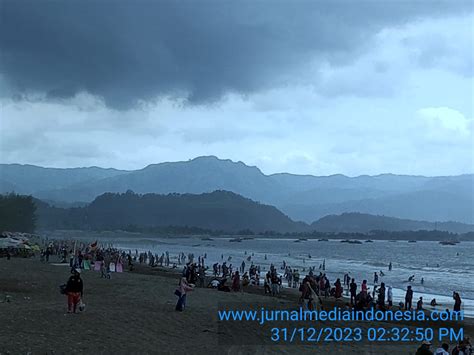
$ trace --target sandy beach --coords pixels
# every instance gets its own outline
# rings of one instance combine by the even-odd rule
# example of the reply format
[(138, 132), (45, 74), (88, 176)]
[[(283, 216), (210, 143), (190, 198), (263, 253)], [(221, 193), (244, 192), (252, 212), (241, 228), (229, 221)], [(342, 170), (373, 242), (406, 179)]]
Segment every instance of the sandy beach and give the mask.
[[(261, 326), (254, 322), (218, 322), (217, 310), (225, 306), (263, 305), (269, 309), (274, 308), (294, 309), (298, 306), (294, 294), (285, 293), (279, 298), (265, 296), (260, 288), (249, 289), (245, 292), (227, 293), (205, 288), (197, 288), (188, 295), (187, 309), (181, 314), (173, 309), (177, 298), (173, 294), (179, 276), (170, 270), (158, 268), (138, 267), (135, 271), (112, 275), (110, 280), (102, 279), (95, 271), (84, 271), (82, 275), (85, 287), (84, 301), (86, 305), (85, 312), (77, 314), (66, 314), (66, 297), (59, 293), (58, 286), (66, 281), (69, 275), (69, 267), (42, 263), (38, 259), (0, 258), (0, 317), (1, 321), (0, 344), (0, 354), (55, 354), (78, 353), (111, 354), (134, 353), (145, 354), (185, 352), (216, 354), (316, 353), (393, 354), (414, 354), (419, 343), (334, 343), (303, 345), (299, 344), (272, 344), (268, 325)], [(464, 334), (473, 336), (474, 322), (470, 319), (463, 321)], [(367, 327), (375, 325), (367, 322), (358, 326)], [(332, 301), (327, 301), (326, 306), (330, 306)]]

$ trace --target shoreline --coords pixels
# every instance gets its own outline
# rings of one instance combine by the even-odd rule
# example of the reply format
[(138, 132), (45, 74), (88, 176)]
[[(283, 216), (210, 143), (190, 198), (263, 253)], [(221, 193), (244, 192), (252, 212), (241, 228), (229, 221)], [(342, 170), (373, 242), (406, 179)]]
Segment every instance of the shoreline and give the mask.
[[(185, 235), (181, 234), (167, 234), (169, 233), (160, 234), (152, 232), (137, 232), (121, 230), (54, 230), (42, 229), (37, 231), (38, 234), (53, 234), (60, 233), (73, 235), (75, 236), (70, 238), (77, 238), (85, 234), (92, 235), (94, 234), (103, 237), (103, 235), (112, 235), (116, 238), (125, 238), (133, 236), (141, 236), (145, 239), (163, 238), (166, 239), (188, 239), (192, 238), (201, 239), (205, 238), (216, 239), (233, 239), (252, 240), (256, 239), (265, 240), (287, 240), (316, 241), (325, 242), (320, 239), (327, 239), (331, 241), (356, 240), (365, 243), (367, 239), (373, 242), (382, 241), (397, 243), (401, 242), (406, 243), (410, 242), (414, 239), (408, 238), (393, 239), (379, 238), (368, 233), (348, 232), (341, 232), (348, 234), (337, 237), (333, 236), (328, 232), (320, 232), (327, 235), (322, 236), (308, 235), (284, 235), (286, 234), (270, 236), (262, 234), (247, 235), (235, 234), (189, 234)], [(439, 242), (444, 241), (446, 239), (434, 238), (432, 239), (415, 240), (414, 244), (426, 242)], [(470, 242), (474, 242), (472, 239), (456, 238), (461, 243)], [(400, 231), (396, 233), (404, 233)], [(462, 232), (459, 236), (463, 236)]]

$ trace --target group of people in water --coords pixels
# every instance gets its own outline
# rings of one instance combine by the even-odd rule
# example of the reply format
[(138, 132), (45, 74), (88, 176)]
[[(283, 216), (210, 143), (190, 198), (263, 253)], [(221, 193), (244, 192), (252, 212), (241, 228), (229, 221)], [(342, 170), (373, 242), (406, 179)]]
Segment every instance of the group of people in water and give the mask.
[[(279, 270), (271, 263), (269, 269), (265, 274), (264, 267), (254, 264), (251, 260), (253, 254), (248, 256), (241, 263), (236, 271), (231, 264), (226, 263), (233, 261), (231, 256), (221, 263), (217, 262), (212, 265), (211, 280), (205, 283), (210, 287), (227, 292), (244, 290), (248, 285), (260, 286), (261, 282), (261, 276), (263, 270), (263, 293), (277, 297), (285, 286), (289, 289), (298, 289), (300, 293), (299, 302), (304, 303), (311, 310), (314, 306), (315, 296), (320, 300), (324, 298), (333, 297), (337, 300), (343, 299), (344, 294), (349, 298), (349, 305), (357, 309), (366, 309), (370, 307), (375, 307), (379, 309), (390, 309), (394, 307), (393, 288), (380, 280), (385, 274), (382, 270), (374, 272), (373, 287), (371, 291), (367, 280), (362, 280), (359, 286), (355, 279), (348, 273), (344, 274), (343, 279), (337, 278), (332, 283), (325, 272), (326, 266), (325, 260), (320, 264), (318, 273), (315, 266), (302, 270), (306, 275), (301, 278), (299, 269), (290, 267), (284, 260)], [(191, 254), (183, 270), (183, 275), (188, 283), (203, 286), (207, 268), (204, 263), (206, 255), (200, 258), (198, 264), (192, 262)], [(411, 285), (407, 285), (404, 301), (400, 301), (394, 306), (404, 310), (424, 310), (424, 305), (423, 297), (419, 297), (415, 305), (413, 304), (414, 292)], [(454, 305), (453, 310), (460, 311), (462, 302), (459, 292), (453, 292)], [(435, 298), (429, 303), (433, 307), (439, 306)], [(388, 265), (388, 272), (392, 271), (393, 267), (391, 261)], [(414, 274), (409, 279), (414, 280)], [(226, 284), (230, 278), (230, 285)], [(225, 256), (221, 255), (221, 261)]]

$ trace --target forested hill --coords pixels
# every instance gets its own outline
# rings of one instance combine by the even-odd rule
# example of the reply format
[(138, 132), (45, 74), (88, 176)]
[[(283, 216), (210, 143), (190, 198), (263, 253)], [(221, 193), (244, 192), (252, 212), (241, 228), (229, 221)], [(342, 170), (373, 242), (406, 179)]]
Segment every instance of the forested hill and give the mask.
[(385, 216), (374, 215), (352, 212), (354, 213), (344, 213), (340, 215), (332, 215), (326, 216), (318, 220), (311, 224), (310, 229), (322, 232), (335, 233), (367, 233), (375, 230), (380, 231), (382, 230), (395, 232), (427, 230), (428, 231), (445, 231), (453, 233), (466, 233), (474, 231), (474, 225), (455, 222), (433, 222), (394, 218)]
[(199, 230), (230, 233), (240, 233), (245, 230), (254, 233), (259, 233), (271, 231), (280, 233), (309, 232), (315, 231), (326, 233), (367, 233), (374, 230), (395, 231), (401, 232), (406, 231), (431, 230), (445, 231), (453, 233), (465, 233), (474, 231), (474, 225), (452, 222), (435, 223), (423, 221), (408, 220), (358, 213), (348, 213), (323, 217), (310, 225), (292, 220), (275, 207), (259, 203), (227, 191), (217, 191), (201, 194), (137, 194), (130, 191), (124, 193), (106, 193), (99, 196), (91, 203), (83, 207), (67, 208), (54, 207), (43, 201), (35, 200), (37, 207), (37, 224), (40, 229), (50, 229), (113, 230), (119, 229), (130, 230), (159, 229), (164, 230), (172, 225), (177, 233), (184, 228), (194, 228), (194, 232), (189, 229), (187, 234), (200, 234)]
[(166, 195), (150, 194), (139, 195), (129, 191), (125, 193), (106, 193), (98, 197), (91, 203), (84, 207), (67, 209), (63, 208), (52, 207), (42, 201), (37, 201), (38, 211), (38, 227), (45, 229), (84, 229), (103, 230), (126, 229), (134, 226), (145, 227), (185, 226), (229, 232), (236, 232), (244, 230), (250, 230), (254, 232), (274, 231), (281, 232), (296, 232), (306, 230), (308, 226), (303, 223), (294, 222), (275, 207), (258, 203), (231, 192), (219, 191), (197, 195), (193, 194), (170, 194)]
[[(324, 217), (310, 225), (292, 220), (274, 207), (258, 203), (231, 192), (216, 191), (199, 195), (189, 194), (173, 194), (165, 195), (149, 194), (141, 195), (130, 192), (121, 194), (107, 193), (96, 198), (92, 203), (82, 207), (66, 208), (54, 207), (43, 201), (15, 194), (0, 195), (0, 231), (11, 231), (34, 232), (36, 225), (41, 230), (69, 229), (90, 230), (111, 230), (146, 231), (169, 234), (218, 234), (222, 233), (239, 234), (250, 234), (266, 232), (267, 236), (285, 233), (301, 233), (310, 235), (346, 233), (373, 234), (374, 230), (382, 238), (415, 239), (420, 235), (415, 231), (426, 231), (429, 235), (422, 238), (446, 238), (441, 232), (457, 233), (461, 234), (474, 232), (474, 225), (451, 222), (433, 222), (407, 220), (357, 213), (348, 213)], [(395, 236), (387, 233), (400, 233)]]

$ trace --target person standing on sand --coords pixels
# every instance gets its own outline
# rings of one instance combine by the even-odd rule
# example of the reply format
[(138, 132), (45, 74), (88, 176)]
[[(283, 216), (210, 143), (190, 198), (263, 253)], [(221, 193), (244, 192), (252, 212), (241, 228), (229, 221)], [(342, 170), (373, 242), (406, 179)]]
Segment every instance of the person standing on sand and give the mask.
[(264, 290), (265, 294), (271, 294), (271, 273), (269, 270), (265, 276), (264, 283)]
[(182, 277), (179, 284), (177, 290), (176, 288), (175, 294), (179, 295), (175, 310), (180, 312), (184, 311), (186, 304), (186, 296), (187, 292), (193, 291), (193, 286), (187, 282), (185, 277)]
[(342, 297), (343, 289), (340, 279), (338, 278), (334, 284), (335, 288), (335, 296), (336, 300)]
[(405, 310), (411, 310), (412, 307), (413, 291), (411, 287), (412, 286), (407, 286), (407, 289), (405, 297)]
[(228, 275), (229, 270), (227, 265), (226, 262), (223, 262), (222, 267), (222, 276), (225, 277)]
[(111, 277), (111, 275), (109, 267), (107, 267), (104, 261), (102, 262), (101, 263), (100, 268), (101, 274), (101, 278), (110, 279)]
[(329, 279), (325, 276), (324, 279), (325, 280), (324, 291), (325, 293), (324, 294), (325, 298), (329, 297), (330, 293), (331, 287)]
[(133, 267), (134, 269), (133, 265), (132, 258), (130, 254), (128, 254), (127, 257), (129, 271), (133, 271)]
[(236, 271), (232, 279), (232, 290), (236, 292), (239, 291), (240, 291), (240, 276), (239, 271)]
[(271, 273), (271, 290), (272, 296), (275, 296), (279, 294), (280, 282), (280, 280), (276, 272), (277, 271), (275, 271)]
[(354, 278), (353, 277), (349, 286), (350, 288), (350, 299), (351, 305), (354, 305), (356, 301), (357, 291), (357, 285)]
[(80, 302), (83, 295), (83, 282), (80, 276), (80, 269), (73, 269), (73, 275), (69, 279), (66, 286), (66, 291), (68, 303), (68, 313), (76, 313), (77, 306)]
[(461, 302), (462, 304), (461, 298), (458, 292), (453, 292), (453, 298), (455, 302), (454, 304), (453, 311), (457, 311), (455, 312), (461, 311)]
[(295, 269), (293, 273), (293, 288), (295, 288), (299, 287), (300, 274), (299, 273), (298, 269)]
[(304, 300), (309, 298), (309, 281), (307, 275), (302, 281), (301, 286), (300, 284), (299, 290), (301, 293), (298, 303), (300, 305), (304, 305)]
[(367, 280), (363, 280), (362, 284), (361, 285), (361, 292), (364, 299), (367, 297), (368, 293), (368, 291)]
[(385, 283), (382, 282), (380, 287), (378, 291), (378, 299), (377, 303), (380, 308), (383, 309), (385, 308)]

